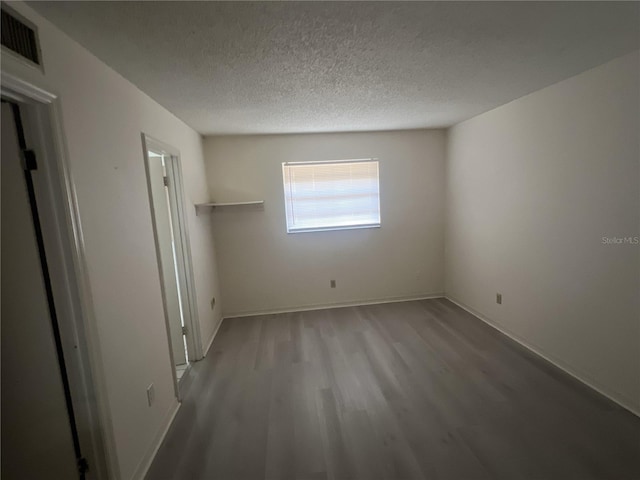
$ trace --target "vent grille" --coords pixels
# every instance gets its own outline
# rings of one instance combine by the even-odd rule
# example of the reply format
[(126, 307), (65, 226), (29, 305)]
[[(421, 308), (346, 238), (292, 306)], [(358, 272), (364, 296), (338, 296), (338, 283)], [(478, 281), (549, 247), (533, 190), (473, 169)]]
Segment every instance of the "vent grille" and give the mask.
[(1, 12), (1, 45), (16, 53), (22, 57), (40, 66), (40, 61), (35, 30), (12, 15), (3, 8)]

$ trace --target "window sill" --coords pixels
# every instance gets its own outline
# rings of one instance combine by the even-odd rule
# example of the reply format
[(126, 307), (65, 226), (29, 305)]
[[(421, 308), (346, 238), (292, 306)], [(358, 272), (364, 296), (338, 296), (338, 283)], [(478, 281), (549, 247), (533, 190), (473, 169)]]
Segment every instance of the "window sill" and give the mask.
[(288, 234), (304, 233), (319, 232), (332, 231), (345, 230), (368, 229), (380, 228), (382, 224), (369, 224), (365, 225), (341, 226), (324, 227), (312, 228), (290, 229), (286, 229)]

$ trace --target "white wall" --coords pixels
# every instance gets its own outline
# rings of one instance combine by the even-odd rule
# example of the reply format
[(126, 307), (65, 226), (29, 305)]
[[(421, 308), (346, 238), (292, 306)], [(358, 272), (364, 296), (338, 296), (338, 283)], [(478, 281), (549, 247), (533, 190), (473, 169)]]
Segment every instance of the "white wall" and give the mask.
[[(180, 149), (187, 205), (205, 201), (209, 198), (202, 157), (201, 136), (23, 4), (11, 3), (14, 8), (38, 26), (46, 75), (14, 65), (3, 56), (3, 72), (8, 68), (59, 95), (72, 175), (76, 185), (100, 347), (113, 433), (117, 446), (118, 478), (130, 479), (142, 473), (159, 437), (176, 407), (166, 331), (163, 316), (160, 282), (154, 244), (141, 141), (141, 131)], [(190, 232), (203, 343), (207, 344), (220, 317), (220, 310), (212, 311), (209, 305), (210, 297), (218, 292), (210, 218), (196, 217), (194, 209), (188, 208), (188, 227)], [(147, 407), (146, 388), (151, 382), (155, 385), (155, 405)]]
[[(446, 267), (446, 294), (485, 317), (497, 326), (626, 406), (640, 413), (640, 245), (603, 245), (602, 237), (640, 236), (640, 160), (638, 135), (640, 131), (639, 60), (636, 52), (534, 93), (453, 127), (448, 136)], [(495, 303), (496, 292), (503, 293), (503, 306)]]
[[(219, 262), (225, 316), (355, 302), (426, 296), (443, 293), (443, 221), (445, 136), (443, 130), (394, 132), (210, 137), (205, 138), (204, 146), (210, 189), (216, 202), (265, 199), (264, 211), (252, 209), (218, 210), (213, 213), (215, 240), (220, 252)], [(308, 233), (286, 234), (281, 162), (361, 158), (378, 157), (380, 164), (381, 228)], [(336, 279), (337, 288), (330, 289), (330, 279)]]

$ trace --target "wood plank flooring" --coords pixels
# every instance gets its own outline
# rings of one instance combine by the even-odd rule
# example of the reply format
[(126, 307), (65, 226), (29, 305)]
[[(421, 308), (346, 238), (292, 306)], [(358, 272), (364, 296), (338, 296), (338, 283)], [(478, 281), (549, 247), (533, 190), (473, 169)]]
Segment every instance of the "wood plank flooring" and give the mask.
[(180, 410), (148, 473), (147, 480), (326, 479), (441, 479), (640, 480), (640, 419), (574, 380), (447, 300), (431, 300), (250, 317), (224, 320), (208, 356), (187, 373), (190, 385)]

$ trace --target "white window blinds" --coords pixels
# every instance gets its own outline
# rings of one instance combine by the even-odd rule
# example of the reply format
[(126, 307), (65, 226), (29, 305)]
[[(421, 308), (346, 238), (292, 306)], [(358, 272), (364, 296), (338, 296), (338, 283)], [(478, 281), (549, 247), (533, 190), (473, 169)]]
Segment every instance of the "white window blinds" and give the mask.
[(348, 160), (344, 161), (283, 163), (283, 178), (287, 228), (287, 233), (295, 232), (352, 228), (380, 227), (379, 188), (379, 172), (377, 160)]

